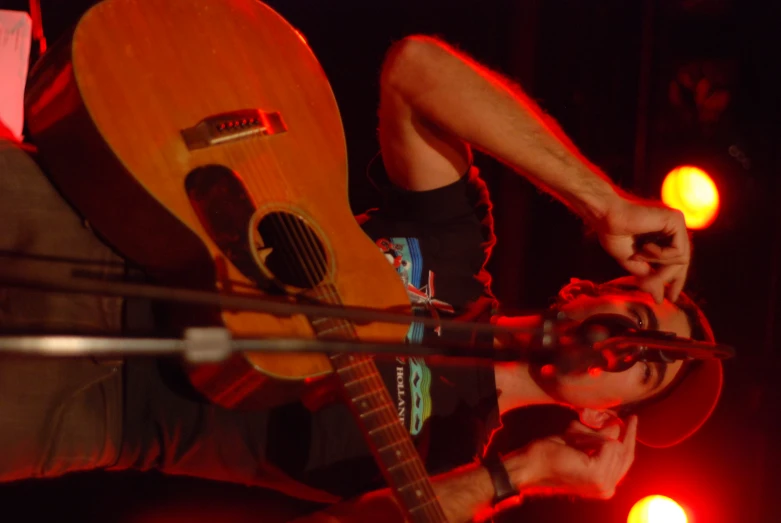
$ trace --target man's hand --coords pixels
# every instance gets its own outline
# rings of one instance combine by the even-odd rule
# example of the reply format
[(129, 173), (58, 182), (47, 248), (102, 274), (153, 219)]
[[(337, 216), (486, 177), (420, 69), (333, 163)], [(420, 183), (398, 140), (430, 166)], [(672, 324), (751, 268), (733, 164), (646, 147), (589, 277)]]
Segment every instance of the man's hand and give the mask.
[(608, 426), (600, 430), (592, 430), (578, 422), (573, 422), (567, 432), (561, 437), (552, 437), (534, 442), (515, 455), (508, 456), (505, 463), (512, 479), (517, 482), (521, 492), (531, 494), (539, 492), (577, 496), (587, 498), (609, 499), (614, 495), (616, 487), (631, 466), (634, 456), (637, 428), (637, 418), (632, 416), (627, 425), (623, 439), (620, 438), (621, 426), (616, 424)]
[(691, 247), (683, 214), (660, 203), (620, 196), (594, 226), (603, 248), (619, 262), (626, 270), (640, 278), (641, 288), (652, 295), (657, 303), (662, 303), (667, 286), (667, 297), (673, 302), (677, 299), (685, 284), (691, 256)]

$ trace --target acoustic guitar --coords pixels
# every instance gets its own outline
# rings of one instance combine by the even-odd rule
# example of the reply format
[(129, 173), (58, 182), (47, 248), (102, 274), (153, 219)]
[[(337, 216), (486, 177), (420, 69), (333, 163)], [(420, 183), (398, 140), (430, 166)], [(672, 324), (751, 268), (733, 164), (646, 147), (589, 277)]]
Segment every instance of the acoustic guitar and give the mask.
[[(410, 307), (406, 292), (395, 271), (354, 220), (347, 199), (346, 146), (338, 108), (325, 73), (300, 33), (269, 7), (255, 0), (105, 0), (88, 11), (69, 35), (50, 48), (33, 70), (25, 103), (30, 132), (56, 185), (108, 243), (160, 281), (203, 289), (337, 305), (354, 305), (394, 310)], [(313, 380), (334, 373), (386, 479), (412, 522), (446, 522), (422, 463), (371, 357), (352, 354), (290, 354), (246, 353), (224, 364), (192, 369), (192, 381), (209, 399), (228, 407), (246, 406), (268, 383)], [(224, 325), (235, 337), (274, 336), (402, 341), (407, 327), (389, 324), (354, 324), (343, 320), (295, 315), (285, 317), (235, 310), (200, 310), (186, 311), (185, 325)]]

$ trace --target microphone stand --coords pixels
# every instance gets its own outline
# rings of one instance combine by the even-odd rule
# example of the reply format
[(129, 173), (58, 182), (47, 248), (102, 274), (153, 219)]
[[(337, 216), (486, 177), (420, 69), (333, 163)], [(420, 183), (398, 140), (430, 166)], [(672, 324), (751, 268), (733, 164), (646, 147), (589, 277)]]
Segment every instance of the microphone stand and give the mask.
[(584, 372), (594, 366), (616, 370), (650, 355), (661, 360), (731, 358), (735, 353), (731, 347), (676, 337), (673, 333), (629, 330), (625, 318), (609, 315), (590, 318), (574, 329), (572, 320), (549, 311), (534, 313), (542, 320), (535, 327), (523, 329), (502, 327), (486, 324), (412, 316), (408, 314), (347, 306), (337, 306), (292, 302), (290, 298), (262, 297), (255, 295), (227, 295), (214, 292), (159, 287), (150, 285), (71, 278), (67, 279), (37, 275), (33, 279), (23, 272), (0, 272), (0, 283), (36, 289), (135, 297), (218, 306), (226, 310), (252, 310), (286, 316), (297, 314), (334, 317), (358, 322), (417, 323), (453, 331), (532, 334), (530, 342), (496, 349), (491, 345), (468, 345), (431, 341), (425, 345), (388, 342), (384, 340), (334, 340), (262, 337), (235, 339), (225, 327), (196, 327), (185, 329), (182, 339), (52, 335), (30, 336), (0, 336), (0, 352), (5, 351), (61, 357), (88, 356), (168, 355), (179, 354), (190, 362), (211, 362), (223, 360), (235, 352), (308, 353), (369, 353), (381, 355), (406, 355), (483, 362), (505, 362), (524, 361), (539, 365), (556, 364), (560, 373)]
[(609, 369), (611, 362), (618, 361), (626, 367), (643, 358), (643, 354), (649, 350), (659, 351), (666, 356), (668, 361), (699, 359), (727, 359), (735, 354), (731, 347), (679, 338), (669, 333), (631, 333), (611, 337), (589, 344), (582, 342), (558, 345), (555, 341), (545, 348), (540, 342), (497, 349), (492, 347), (455, 345), (450, 343), (409, 344), (367, 340), (358, 341), (285, 338), (246, 338), (234, 339), (228, 329), (221, 327), (193, 327), (185, 330), (182, 338), (140, 338), (60, 335), (24, 336), (0, 336), (0, 350), (25, 354), (64, 357), (91, 356), (147, 356), (180, 355), (190, 363), (220, 362), (236, 352), (297, 353), (369, 353), (377, 355), (403, 355), (425, 357), (435, 361), (442, 359), (452, 363), (526, 362), (538, 365), (554, 365), (559, 374), (586, 372), (591, 366)]
[(142, 338), (69, 335), (11, 336), (0, 336), (0, 352), (6, 351), (27, 354), (65, 357), (84, 356), (140, 356), (181, 355), (190, 362), (199, 363), (222, 361), (235, 352), (298, 353), (368, 353), (380, 355), (458, 358), (488, 361), (518, 361), (527, 350), (519, 348), (495, 350), (491, 347), (467, 346), (435, 343), (424, 345), (365, 340), (331, 340), (288, 338), (233, 338), (229, 330), (222, 327), (195, 327), (185, 329), (183, 338)]

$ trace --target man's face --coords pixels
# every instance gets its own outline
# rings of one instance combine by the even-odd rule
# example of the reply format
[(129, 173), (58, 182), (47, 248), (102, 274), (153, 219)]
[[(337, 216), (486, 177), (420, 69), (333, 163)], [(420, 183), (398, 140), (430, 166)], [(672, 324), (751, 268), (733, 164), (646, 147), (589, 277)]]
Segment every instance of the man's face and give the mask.
[[(677, 361), (669, 364), (637, 362), (627, 370), (620, 372), (602, 372), (596, 375), (586, 374), (546, 377), (535, 373), (535, 379), (546, 392), (558, 401), (577, 408), (608, 409), (623, 404), (636, 402), (656, 395), (671, 383), (683, 363)], [(560, 308), (568, 317), (579, 321), (595, 314), (618, 314), (631, 319), (643, 330), (657, 330), (672, 332), (681, 337), (690, 337), (691, 331), (685, 313), (668, 300), (656, 305), (651, 295), (641, 291), (635, 291), (624, 294), (610, 294), (597, 297), (581, 296)]]

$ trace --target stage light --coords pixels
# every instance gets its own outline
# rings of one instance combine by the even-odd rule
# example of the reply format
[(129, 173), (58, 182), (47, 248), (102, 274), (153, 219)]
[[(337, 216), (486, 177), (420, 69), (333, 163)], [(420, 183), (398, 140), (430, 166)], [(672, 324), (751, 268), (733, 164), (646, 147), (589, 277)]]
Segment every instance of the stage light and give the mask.
[(664, 203), (673, 208), (680, 210), (685, 216), (687, 228), (694, 229), (703, 229), (709, 226), (715, 219), (719, 209), (719, 194), (714, 182), (706, 172), (696, 166), (679, 166), (668, 173), (662, 185), (662, 199)]
[(674, 501), (668, 497), (657, 495), (645, 497), (635, 504), (631, 510), (628, 517), (627, 523), (687, 523), (688, 519), (684, 510)]

